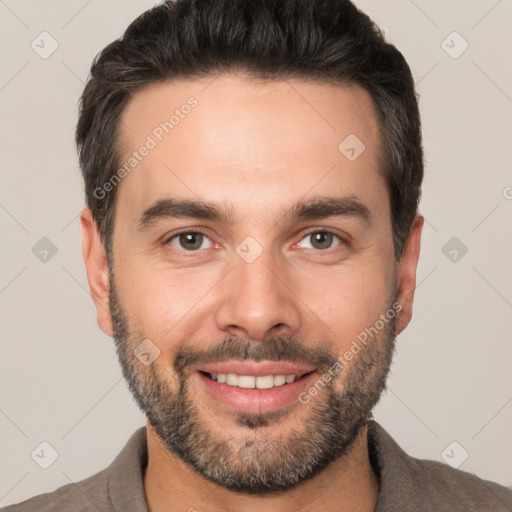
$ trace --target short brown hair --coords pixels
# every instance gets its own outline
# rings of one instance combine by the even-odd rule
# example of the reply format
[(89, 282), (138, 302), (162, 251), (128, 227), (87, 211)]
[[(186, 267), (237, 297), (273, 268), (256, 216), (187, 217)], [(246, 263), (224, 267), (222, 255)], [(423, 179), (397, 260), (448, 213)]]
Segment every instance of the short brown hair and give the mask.
[(100, 199), (94, 192), (115, 174), (120, 164), (116, 144), (121, 113), (134, 93), (146, 84), (178, 78), (197, 78), (225, 71), (243, 71), (256, 78), (273, 79), (296, 78), (331, 83), (355, 83), (365, 88), (373, 99), (385, 145), (381, 171), (386, 180), (390, 196), (395, 258), (401, 259), (404, 242), (409, 234), (420, 199), (423, 174), (423, 155), (419, 109), (411, 71), (402, 54), (392, 45), (386, 42), (382, 33), (372, 20), (347, 0), (170, 0), (147, 11), (131, 23), (122, 37), (110, 44), (97, 55), (91, 67), (91, 74), (81, 98), (76, 136), (80, 165), (85, 183), (86, 203), (95, 218), (107, 256), (111, 256), (116, 188)]

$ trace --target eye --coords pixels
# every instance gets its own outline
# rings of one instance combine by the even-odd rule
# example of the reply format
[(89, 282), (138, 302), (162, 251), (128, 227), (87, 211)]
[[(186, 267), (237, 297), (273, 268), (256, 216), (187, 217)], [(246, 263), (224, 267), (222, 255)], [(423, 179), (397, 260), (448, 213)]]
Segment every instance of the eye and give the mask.
[[(323, 250), (330, 249), (333, 245), (333, 241), (338, 240), (338, 243), (334, 246), (340, 245), (343, 241), (339, 236), (331, 232), (327, 231), (315, 231), (308, 234), (299, 242), (299, 247), (315, 249), (316, 250)], [(309, 239), (312, 239), (306, 246), (302, 246), (301, 244)]]
[(195, 251), (212, 247), (212, 241), (204, 234), (200, 232), (183, 232), (175, 235), (169, 238), (167, 242), (179, 249), (184, 249), (188, 251)]

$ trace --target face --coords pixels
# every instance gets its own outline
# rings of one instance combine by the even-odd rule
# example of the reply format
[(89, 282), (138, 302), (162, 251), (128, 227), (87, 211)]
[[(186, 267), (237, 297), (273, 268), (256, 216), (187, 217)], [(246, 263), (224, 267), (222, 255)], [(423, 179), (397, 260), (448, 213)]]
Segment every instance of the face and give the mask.
[(382, 143), (370, 96), (360, 87), (323, 85), (297, 81), (263, 83), (222, 74), (218, 78), (153, 84), (138, 92), (125, 109), (120, 135), (120, 156), (128, 171), (117, 186), (112, 260), (107, 273), (100, 263), (98, 239), (84, 226), (84, 252), (101, 328), (114, 337), (123, 371), (135, 398), (167, 448), (212, 482), (234, 491), (261, 494), (289, 489), (308, 479), (345, 454), (360, 432), (384, 387), (396, 335), (409, 321), (421, 226), (418, 222), (399, 266), (394, 259), (388, 190), (378, 169)]

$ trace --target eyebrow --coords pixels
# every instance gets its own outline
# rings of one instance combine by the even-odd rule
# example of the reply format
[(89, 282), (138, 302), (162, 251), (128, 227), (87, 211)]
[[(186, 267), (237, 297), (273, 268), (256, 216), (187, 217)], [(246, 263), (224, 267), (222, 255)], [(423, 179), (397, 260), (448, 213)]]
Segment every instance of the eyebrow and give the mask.
[(231, 210), (225, 209), (223, 210), (213, 204), (205, 202), (188, 200), (181, 200), (173, 198), (160, 199), (143, 212), (138, 221), (138, 227), (139, 231), (144, 231), (148, 229), (157, 222), (169, 218), (193, 218), (225, 222), (229, 224), (233, 224), (235, 220)]
[(291, 220), (304, 220), (319, 219), (334, 216), (357, 218), (369, 227), (372, 223), (372, 216), (369, 208), (365, 205), (354, 195), (340, 197), (324, 197), (314, 198), (304, 202), (299, 202), (289, 211), (285, 213), (284, 218)]
[[(234, 224), (237, 220), (232, 209), (219, 207), (211, 203), (206, 202), (172, 198), (166, 198), (157, 201), (140, 215), (138, 222), (138, 230), (143, 231), (147, 230), (159, 221), (171, 218), (192, 218), (223, 222), (227, 224)], [(341, 197), (320, 197), (296, 203), (292, 208), (284, 212), (281, 220), (292, 221), (318, 219), (335, 216), (355, 218), (370, 226), (372, 222), (372, 216), (369, 208), (353, 195)]]

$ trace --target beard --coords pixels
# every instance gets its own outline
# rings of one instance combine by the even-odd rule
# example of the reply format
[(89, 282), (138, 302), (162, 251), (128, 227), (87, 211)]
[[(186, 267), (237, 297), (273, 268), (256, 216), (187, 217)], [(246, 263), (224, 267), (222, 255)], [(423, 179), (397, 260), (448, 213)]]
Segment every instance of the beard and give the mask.
[[(326, 343), (311, 347), (295, 337), (279, 336), (259, 342), (228, 336), (212, 347), (200, 350), (182, 347), (176, 353), (173, 365), (174, 376), (169, 369), (160, 369), (154, 364), (146, 366), (135, 357), (134, 351), (144, 338), (131, 332), (126, 315), (119, 301), (112, 271), (109, 266), (110, 283), (109, 298), (116, 349), (124, 377), (136, 402), (168, 450), (209, 481), (231, 491), (253, 495), (269, 495), (289, 490), (312, 478), (333, 462), (344, 456), (367, 424), (373, 409), (385, 389), (395, 344), (395, 315), (390, 319), (381, 331), (379, 337), (375, 336), (354, 357), (351, 365), (342, 367), (317, 395), (306, 405), (302, 402), (276, 411), (255, 414), (235, 411), (236, 435), (224, 430), (218, 435), (209, 424), (216, 423), (215, 414), (200, 407), (190, 389), (186, 371), (192, 364), (234, 359), (242, 361), (251, 359), (256, 361), (267, 360), (306, 363), (315, 367), (320, 377), (339, 364), (339, 357)], [(280, 421), (286, 418), (294, 406), (301, 429), (293, 428), (288, 436), (276, 433)], [(176, 382), (177, 391), (171, 390), (170, 379)], [(389, 307), (395, 303), (395, 290)]]

